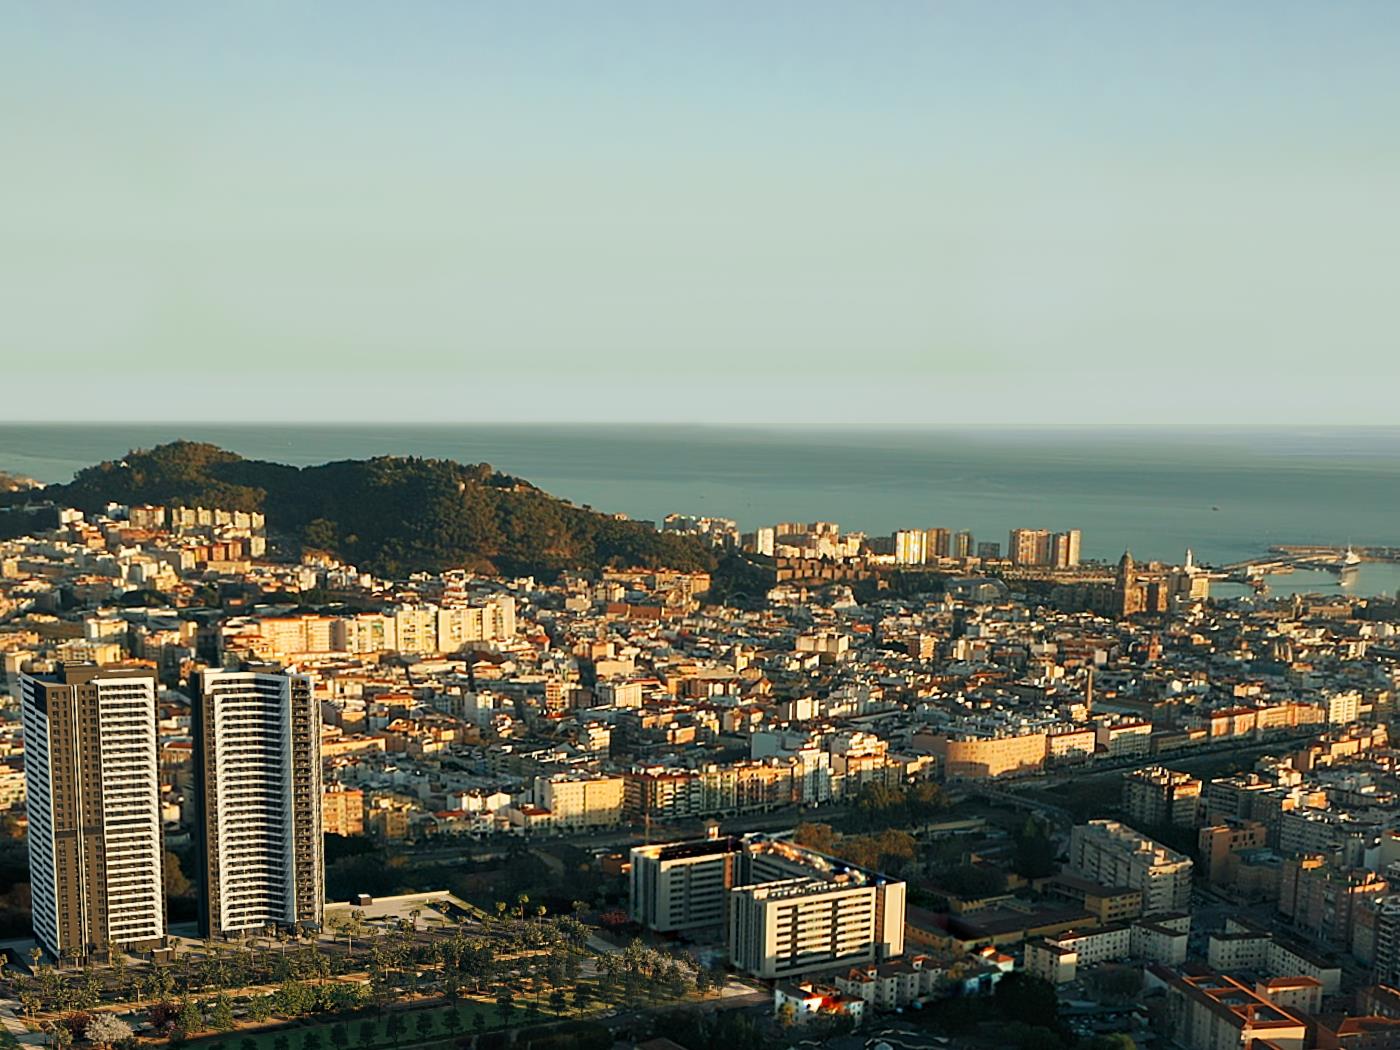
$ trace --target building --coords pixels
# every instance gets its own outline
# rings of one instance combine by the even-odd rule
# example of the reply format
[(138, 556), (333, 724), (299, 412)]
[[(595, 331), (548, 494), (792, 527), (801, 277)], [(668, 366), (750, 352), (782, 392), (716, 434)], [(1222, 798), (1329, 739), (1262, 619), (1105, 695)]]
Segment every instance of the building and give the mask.
[(1049, 562), (1054, 568), (1074, 568), (1079, 566), (1081, 557), (1081, 532), (1078, 528), (1056, 533), (1050, 537)]
[(928, 560), (926, 530), (913, 529), (911, 530), (897, 530), (893, 535), (892, 542), (895, 562), (902, 565), (924, 565)]
[(1266, 1046), (1278, 1050), (1301, 1050), (1308, 1045), (1308, 1027), (1304, 1020), (1260, 995), (1243, 983), (1222, 975), (1182, 976), (1166, 971), (1153, 971), (1161, 974), (1168, 992), (1168, 1014), (1173, 1023), (1177, 1042), (1194, 1050), (1248, 1050), (1252, 1047)]
[(34, 934), (39, 945), (54, 959), (105, 954), (109, 943), (134, 951), (163, 947), (166, 934), (158, 760), (155, 677), (148, 669), (60, 663), (54, 673), (21, 673), (19, 680), (25, 747), (29, 857)]
[(1285, 858), (1280, 873), (1278, 907), (1280, 914), (1322, 943), (1350, 951), (1354, 949), (1362, 909), (1368, 898), (1379, 898), (1390, 889), (1387, 880), (1367, 869), (1341, 869), (1321, 853)]
[(962, 560), (970, 558), (975, 547), (975, 540), (972, 532), (964, 530), (955, 533), (950, 537), (949, 546), (949, 557)]
[(364, 792), (357, 788), (347, 788), (338, 784), (326, 786), (322, 800), (323, 834), (349, 837), (360, 836), (365, 833), (364, 808)]
[(872, 874), (852, 869), (739, 887), (732, 891), (728, 904), (730, 962), (758, 978), (773, 979), (841, 966), (883, 961), (903, 952), (904, 883), (882, 881)]
[(833, 983), (838, 990), (882, 1010), (893, 1010), (907, 1006), (938, 994), (946, 969), (927, 955), (915, 955), (907, 958), (853, 968), (834, 976)]
[(569, 772), (536, 778), (534, 795), (539, 805), (552, 813), (552, 827), (558, 829), (580, 829), (616, 826), (621, 823), (624, 805), (624, 778), (620, 775)]
[(1140, 922), (1129, 925), (1110, 924), (1096, 928), (1076, 930), (1027, 942), (1025, 953), (1025, 968), (1028, 973), (1054, 984), (1069, 983), (1077, 979), (1079, 967), (1134, 960), (1177, 966), (1186, 960), (1190, 928), (1189, 915), (1167, 917), (1161, 922)]
[(1155, 842), (1131, 828), (1116, 821), (1096, 820), (1073, 828), (1069, 852), (1071, 869), (1074, 873), (1107, 885), (1131, 887), (1142, 892), (1144, 912), (1148, 915), (1189, 909), (1192, 860)]
[(951, 547), (951, 533), (948, 528), (936, 527), (925, 530), (925, 548), (927, 560), (932, 562), (949, 556)]
[(1375, 933), (1373, 951), (1376, 983), (1400, 988), (1400, 894), (1373, 898), (1374, 922)]
[(649, 929), (669, 933), (724, 926), (726, 894), (736, 883), (737, 857), (743, 843), (734, 836), (682, 843), (636, 847), (630, 852), (630, 912), (634, 920)]
[(320, 720), (310, 677), (252, 668), (245, 670), (204, 670), (195, 679), (194, 728), (198, 754), (197, 785), (202, 820), (200, 857), (204, 891), (201, 901), (201, 928), (203, 936), (231, 936), (273, 928), (320, 927), (324, 900)]
[(1045, 566), (1051, 564), (1051, 535), (1049, 530), (1018, 528), (1010, 530), (1007, 552), (1009, 558), (1015, 566)]
[(916, 737), (915, 744), (924, 747), (938, 758), (942, 776), (947, 780), (975, 780), (995, 778), (1006, 775), (1039, 772), (1044, 768), (1048, 750), (1047, 735), (1044, 731), (1002, 735), (940, 734), (930, 737)]
[[(800, 1024), (816, 1016), (848, 1016), (858, 1025), (864, 1020), (866, 1001), (843, 992), (838, 987), (822, 985), (811, 982), (777, 982), (774, 987), (774, 1015), (782, 1021)], [(648, 1047), (659, 1040), (653, 1040), (639, 1046)]]
[(664, 933), (716, 928), (725, 930), (730, 960), (737, 967), (761, 978), (793, 978), (805, 973), (883, 962), (903, 954), (905, 913), (905, 883), (787, 842), (760, 835), (715, 837), (697, 841), (637, 847), (631, 851), (631, 915), (639, 924)]
[(1194, 827), (1202, 789), (1202, 782), (1188, 774), (1174, 771), (1161, 766), (1149, 766), (1125, 775), (1122, 787), (1122, 808), (1127, 819), (1140, 826), (1155, 827), (1170, 825), (1177, 827)]
[(1290, 977), (1305, 976), (1317, 979), (1325, 996), (1340, 992), (1342, 972), (1338, 959), (1320, 954), (1245, 921), (1227, 917), (1224, 930), (1210, 933), (1207, 945), (1207, 961), (1212, 968), (1219, 971), (1250, 971), (1256, 974), (1273, 977)]
[(1247, 886), (1242, 884), (1240, 873), (1242, 867), (1250, 867), (1246, 855), (1253, 851), (1264, 851), (1268, 837), (1267, 828), (1261, 821), (1227, 817), (1220, 822), (1198, 830), (1198, 854), (1206, 867), (1206, 876), (1212, 884), (1229, 886), (1247, 895), (1277, 896), (1278, 875), (1275, 870), (1272, 879), (1272, 893), (1267, 884), (1259, 885), (1259, 878), (1250, 878)]

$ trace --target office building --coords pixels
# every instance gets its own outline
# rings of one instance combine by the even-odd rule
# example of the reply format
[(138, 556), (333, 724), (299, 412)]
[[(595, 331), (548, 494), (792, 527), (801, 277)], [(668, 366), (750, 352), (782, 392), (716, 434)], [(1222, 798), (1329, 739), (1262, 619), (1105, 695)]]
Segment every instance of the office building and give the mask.
[(201, 925), (204, 936), (232, 936), (273, 927), (320, 927), (323, 905), (322, 810), (319, 709), (308, 676), (252, 668), (245, 670), (204, 670), (197, 675), (194, 719), (202, 833), (201, 863), (203, 878)]
[(1189, 858), (1155, 842), (1131, 828), (1116, 821), (1096, 820), (1072, 828), (1069, 856), (1071, 868), (1075, 874), (1109, 885), (1130, 887), (1142, 892), (1144, 913), (1150, 915), (1188, 910), (1190, 902), (1192, 862)]
[(109, 942), (129, 951), (163, 947), (166, 932), (156, 724), (156, 680), (148, 669), (60, 663), (54, 673), (22, 673), (19, 679), (23, 726), (33, 924), (37, 942), (52, 959), (106, 954)]
[[(883, 888), (856, 872), (824, 878), (814, 877), (790, 879), (736, 888), (729, 898), (729, 933), (730, 961), (737, 967), (761, 979), (787, 977), (838, 966), (866, 964), (884, 958), (880, 950), (880, 893)], [(898, 939), (902, 949), (902, 929)]]
[(665, 933), (723, 927), (725, 920), (726, 894), (736, 883), (737, 858), (742, 846), (741, 840), (732, 836), (698, 841), (633, 848), (630, 853), (630, 917), (646, 928)]

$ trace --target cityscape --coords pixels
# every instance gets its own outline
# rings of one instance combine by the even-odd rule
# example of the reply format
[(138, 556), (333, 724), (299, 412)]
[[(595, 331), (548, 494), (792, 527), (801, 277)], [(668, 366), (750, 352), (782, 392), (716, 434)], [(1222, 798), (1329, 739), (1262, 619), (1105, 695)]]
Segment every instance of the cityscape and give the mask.
[(208, 3), (0, 0), (0, 819), (0, 1050), (1400, 1050), (1400, 209), (1400, 3), (1395, 0), (596, 0)]
[[(231, 504), (113, 502), (110, 492), (217, 491), (220, 476), (254, 467), (209, 446), (175, 443), (81, 472), (69, 486), (9, 477), (0, 548), (0, 650), (4, 659), (3, 759), (6, 1030), (21, 1044), (192, 1042), (228, 1050), (501, 1042), (792, 1045), (899, 1040), (903, 1046), (1378, 1047), (1400, 1038), (1400, 785), (1388, 730), (1400, 676), (1400, 604), (1394, 596), (1270, 595), (1266, 575), (1301, 557), (1344, 578), (1364, 557), (1348, 546), (1261, 554), (1255, 587), (1222, 599), (1211, 586), (1239, 569), (1083, 557), (1081, 529), (1009, 528), (1005, 542), (939, 526), (870, 537), (822, 520), (741, 528), (735, 519), (674, 513), (654, 523), (555, 502), (552, 509), (630, 536), (637, 562), (513, 575), (406, 563), (398, 576), (350, 564), (334, 552), (359, 519), (328, 521), (307, 473), (284, 505), (237, 491)], [(449, 465), (489, 489), (521, 490), (521, 481)], [(249, 503), (283, 505), (300, 529)]]

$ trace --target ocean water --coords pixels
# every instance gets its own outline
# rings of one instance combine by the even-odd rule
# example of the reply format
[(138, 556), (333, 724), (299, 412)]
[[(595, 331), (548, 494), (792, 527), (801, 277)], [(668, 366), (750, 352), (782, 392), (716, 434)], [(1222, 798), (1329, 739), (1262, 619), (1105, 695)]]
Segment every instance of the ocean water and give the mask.
[[(1084, 556), (1114, 560), (1127, 548), (1139, 559), (1180, 559), (1188, 545), (1202, 562), (1226, 563), (1259, 554), (1276, 542), (1400, 546), (1400, 428), (1146, 427), (932, 427), (916, 429), (748, 428), (690, 426), (480, 425), (285, 426), (175, 423), (146, 425), (12, 425), (0, 427), (0, 468), (50, 482), (65, 480), (83, 466), (178, 437), (209, 441), (245, 455), (301, 465), (382, 454), (408, 454), (489, 463), (573, 501), (658, 521), (670, 511), (732, 517), (746, 529), (783, 520), (835, 520), (845, 528), (886, 535), (895, 528), (944, 526), (1005, 544), (1011, 527), (1082, 528)], [(1367, 565), (1348, 585), (1355, 593), (1393, 592), (1400, 587), (1400, 565)], [(1298, 573), (1274, 578), (1274, 592), (1338, 589), (1335, 575)]]

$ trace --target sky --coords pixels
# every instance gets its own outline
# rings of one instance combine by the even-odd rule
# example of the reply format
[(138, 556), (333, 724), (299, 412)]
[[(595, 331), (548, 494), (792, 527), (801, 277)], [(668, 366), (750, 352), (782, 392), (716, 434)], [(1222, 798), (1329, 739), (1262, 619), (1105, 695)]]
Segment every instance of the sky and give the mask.
[(1400, 4), (1393, 1), (1159, 0), (633, 2), (175, 3), (0, 0), (0, 382), (10, 420), (559, 421), (849, 424), (1177, 422), (1394, 423), (1400, 376)]

